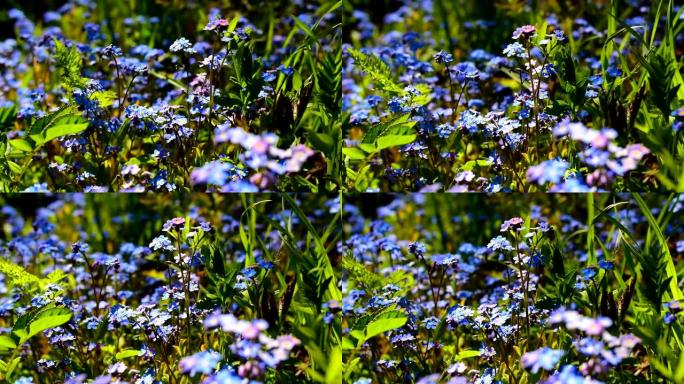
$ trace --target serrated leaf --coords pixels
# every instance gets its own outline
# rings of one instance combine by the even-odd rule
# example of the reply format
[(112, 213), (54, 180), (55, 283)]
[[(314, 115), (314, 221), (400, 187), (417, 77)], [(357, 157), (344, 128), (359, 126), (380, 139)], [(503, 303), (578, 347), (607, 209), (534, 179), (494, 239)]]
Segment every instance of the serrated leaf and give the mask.
[(384, 62), (377, 56), (373, 54), (367, 55), (351, 48), (347, 48), (347, 51), (354, 60), (357, 67), (364, 72), (366, 72), (371, 79), (379, 85), (383, 90), (394, 93), (404, 93), (403, 87), (397, 84), (392, 78), (392, 72), (385, 62)]
[(91, 94), (90, 98), (97, 101), (100, 107), (105, 108), (111, 106), (117, 98), (117, 95), (112, 91), (108, 90), (106, 91), (96, 91)]
[(57, 61), (57, 67), (59, 68), (61, 81), (63, 86), (68, 89), (77, 88), (84, 88), (87, 84), (85, 78), (81, 75), (82, 59), (78, 49), (74, 46), (67, 48), (65, 44), (58, 39), (54, 39), (55, 47), (55, 57)]

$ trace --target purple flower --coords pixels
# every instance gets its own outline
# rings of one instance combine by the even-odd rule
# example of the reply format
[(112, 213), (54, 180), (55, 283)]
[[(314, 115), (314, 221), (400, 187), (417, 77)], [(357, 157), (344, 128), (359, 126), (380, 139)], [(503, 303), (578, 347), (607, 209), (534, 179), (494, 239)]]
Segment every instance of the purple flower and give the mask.
[(516, 230), (522, 228), (524, 221), (521, 217), (515, 217), (508, 220), (504, 221), (500, 228), (501, 233), (502, 232), (506, 232), (510, 230)]
[(163, 230), (165, 231), (178, 230), (182, 229), (185, 225), (185, 221), (186, 222), (185, 218), (179, 217), (177, 217), (166, 221), (164, 225), (163, 226)]
[(517, 40), (522, 38), (522, 40), (526, 40), (533, 36), (536, 32), (536, 28), (534, 26), (530, 25), (527, 25), (520, 27), (515, 30), (512, 35), (513, 39)]

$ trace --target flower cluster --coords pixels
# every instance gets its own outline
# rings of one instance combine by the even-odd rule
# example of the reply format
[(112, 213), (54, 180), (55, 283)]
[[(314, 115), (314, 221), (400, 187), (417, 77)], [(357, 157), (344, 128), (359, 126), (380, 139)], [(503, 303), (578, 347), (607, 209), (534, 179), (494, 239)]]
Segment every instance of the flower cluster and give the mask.
[[(346, 209), (350, 216), (348, 236), (338, 248), (349, 257), (345, 262), (343, 313), (344, 361), (349, 362), (345, 373), (353, 383), (389, 383), (407, 381), (419, 383), (491, 383), (524, 382), (555, 383), (610, 383), (620, 378), (649, 377), (667, 382), (674, 371), (666, 369), (652, 376), (641, 368), (656, 359), (678, 362), (682, 289), (668, 277), (666, 263), (681, 267), (684, 247), (677, 248), (684, 234), (681, 230), (682, 197), (648, 196), (631, 198), (624, 196), (608, 201), (599, 195), (535, 195), (522, 200), (503, 195), (455, 195), (421, 194), (394, 198), (373, 212), (357, 210), (367, 199), (351, 199)], [(670, 241), (648, 240), (654, 217), (664, 217), (677, 214), (662, 227)], [(597, 211), (615, 210), (586, 220), (588, 207)], [(592, 241), (585, 241), (587, 232), (592, 234)]]
[[(243, 191), (264, 190), (306, 191), (338, 188), (340, 153), (340, 113), (339, 96), (341, 65), (337, 65), (341, 44), (339, 5), (329, 1), (310, 6), (296, 0), (277, 7), (255, 7), (246, 13), (220, 2), (209, 7), (180, 4), (162, 18), (146, 14), (134, 15), (126, 4), (112, 5), (119, 10), (104, 10), (99, 2), (88, 0), (69, 0), (57, 10), (50, 10), (42, 16), (16, 9), (8, 11), (17, 33), (0, 42), (0, 116), (2, 156), (0, 160), (0, 188), (13, 191), (164, 192), (179, 190)], [(152, 11), (153, 6), (140, 6), (141, 11)]]
[[(527, 6), (515, 5), (503, 10), (492, 5), (467, 2), (459, 13), (446, 15), (439, 2), (407, 1), (396, 9), (389, 8), (381, 19), (376, 9), (356, 9), (350, 18), (350, 40), (342, 49), (346, 60), (342, 83), (342, 108), (351, 116), (343, 151), (348, 164), (348, 187), (357, 191), (490, 192), (509, 191), (530, 192), (539, 191), (572, 192), (606, 190), (684, 190), (678, 179), (684, 169), (682, 100), (684, 93), (680, 78), (684, 36), (668, 38), (662, 25), (677, 26), (679, 6), (668, 5), (671, 16), (665, 16), (654, 2), (635, 0), (619, 18), (626, 27), (618, 32), (610, 27), (615, 21), (606, 5), (593, 2), (581, 11), (546, 2)], [(644, 41), (640, 32), (627, 32), (638, 25), (653, 31), (650, 48), (662, 52), (650, 62), (639, 53)], [(471, 19), (486, 14), (492, 19)]]
[[(286, 238), (303, 239), (314, 236), (306, 227), (329, 228), (336, 226), (333, 200), (312, 196), (290, 201), (290, 208), (267, 208), (269, 198), (246, 195), (175, 197), (149, 195), (145, 200), (130, 199), (126, 196), (66, 194), (39, 200), (18, 196), (0, 197), (0, 219), (5, 223), (0, 230), (0, 324), (3, 330), (2, 356), (13, 356), (15, 369), (0, 368), (3, 382), (37, 383), (104, 384), (110, 383), (157, 384), (172, 382), (251, 383), (287, 382), (296, 377), (313, 381), (338, 365), (340, 321), (339, 304), (343, 299), (333, 273), (324, 280), (309, 266), (321, 261), (303, 254), (288, 266), (275, 259)], [(316, 360), (316, 366), (303, 371), (299, 362)], [(321, 292), (320, 301), (314, 301), (308, 292)], [(295, 215), (291, 209), (301, 204), (302, 217)], [(188, 213), (166, 220), (170, 212)], [(243, 288), (236, 287), (246, 277), (250, 283)], [(34, 204), (35, 211), (28, 210), (25, 217), (21, 212)], [(234, 218), (250, 217), (245, 224)]]

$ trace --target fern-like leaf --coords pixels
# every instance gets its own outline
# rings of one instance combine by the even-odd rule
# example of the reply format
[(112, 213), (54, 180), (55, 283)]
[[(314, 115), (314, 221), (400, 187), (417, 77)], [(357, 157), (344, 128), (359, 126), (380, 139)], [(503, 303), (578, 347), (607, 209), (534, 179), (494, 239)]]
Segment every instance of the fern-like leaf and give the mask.
[(336, 120), (341, 112), (341, 73), (342, 67), (341, 50), (338, 50), (337, 53), (328, 53), (322, 62), (320, 68), (317, 73), (317, 97), (319, 101), (326, 109), (331, 116)]
[(394, 82), (392, 78), (391, 71), (387, 64), (374, 54), (368, 55), (356, 50), (347, 47), (347, 51), (354, 60), (356, 66), (368, 75), (381, 88), (385, 91), (392, 93), (404, 93), (403, 87)]
[(65, 44), (59, 40), (55, 38), (55, 57), (57, 60), (57, 67), (59, 68), (62, 85), (67, 89), (80, 88), (84, 88), (87, 84), (85, 78), (81, 75), (82, 59), (78, 50), (75, 46), (67, 48)]
[(642, 63), (646, 68), (649, 74), (649, 83), (651, 94), (651, 101), (666, 117), (670, 115), (673, 102), (676, 101), (679, 85), (674, 85), (673, 81), (676, 69), (676, 62), (672, 62), (672, 60), (660, 54), (654, 54), (648, 62), (643, 61)]
[(11, 286), (22, 288), (27, 288), (39, 286), (41, 281), (38, 277), (26, 271), (23, 267), (0, 257), (0, 273), (5, 275), (7, 283)]

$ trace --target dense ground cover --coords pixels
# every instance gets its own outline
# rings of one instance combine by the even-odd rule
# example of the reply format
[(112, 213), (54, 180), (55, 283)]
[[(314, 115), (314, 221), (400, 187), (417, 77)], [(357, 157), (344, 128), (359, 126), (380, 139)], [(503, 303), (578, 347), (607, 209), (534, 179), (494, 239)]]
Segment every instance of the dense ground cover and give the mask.
[(684, 7), (672, 0), (553, 1), (408, 1), (396, 2), (353, 1), (348, 3), (343, 54), (343, 109), (349, 118), (344, 130), (347, 186), (358, 191), (570, 191), (611, 190), (615, 191), (684, 190), (684, 91), (682, 76), (684, 45)]
[(683, 328), (681, 284), (684, 266), (683, 196), (573, 195), (532, 195), (515, 199), (505, 195), (419, 195), (351, 198), (345, 208), (347, 237), (340, 249), (343, 254), (343, 320), (344, 380), (350, 383), (478, 383), (681, 383), (684, 379)]
[(340, 200), (314, 196), (295, 199), (284, 195), (259, 195), (129, 196), (74, 194), (39, 198), (0, 196), (0, 383), (101, 383), (196, 383), (211, 384), (244, 383), (341, 382), (340, 315), (341, 294), (334, 247), (340, 239)]
[(338, 189), (341, 172), (341, 105), (341, 1), (289, 2), (267, 1), (236, 3), (228, 1), (118, 1), (70, 0), (52, 9), (14, 1), (2, 2), (0, 20), (10, 20), (13, 30), (0, 43), (0, 190), (7, 191), (171, 191), (178, 190), (248, 191), (265, 190), (310, 191)]

